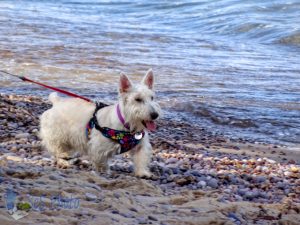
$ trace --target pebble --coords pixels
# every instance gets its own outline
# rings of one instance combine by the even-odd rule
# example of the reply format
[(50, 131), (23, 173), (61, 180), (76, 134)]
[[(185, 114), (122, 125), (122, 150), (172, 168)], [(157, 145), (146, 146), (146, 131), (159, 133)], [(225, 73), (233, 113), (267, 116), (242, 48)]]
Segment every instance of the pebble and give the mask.
[(238, 189), (237, 192), (240, 196), (244, 196), (248, 190), (249, 189), (244, 189), (246, 188), (242, 189)]
[(138, 217), (137, 220), (138, 224), (147, 224), (148, 223), (147, 219), (142, 217)]
[(173, 164), (178, 162), (178, 159), (174, 158), (170, 158), (166, 160), (166, 164)]
[(91, 193), (86, 193), (85, 196), (87, 201), (96, 201), (97, 200), (97, 196)]
[(157, 221), (159, 220), (155, 217), (151, 215), (149, 215), (148, 218), (150, 220)]
[(115, 193), (113, 194), (115, 198), (119, 199), (121, 196), (119, 193)]
[(138, 212), (138, 210), (136, 208), (132, 207), (128, 209), (134, 212)]
[(25, 160), (23, 158), (16, 156), (10, 156), (10, 155), (6, 157), (7, 160), (11, 160), (17, 162), (22, 162)]
[(112, 210), (111, 213), (114, 214), (119, 214), (119, 211), (117, 210)]
[(241, 224), (241, 220), (239, 219), (235, 213), (231, 212), (230, 213), (229, 212), (227, 216), (229, 217), (227, 218), (231, 218), (234, 222), (235, 220), (236, 224)]
[(197, 183), (197, 187), (200, 188), (205, 188), (207, 184), (206, 183), (205, 181), (200, 181)]
[(26, 139), (30, 137), (30, 134), (28, 133), (18, 133), (20, 134), (16, 134), (15, 137), (15, 138), (20, 139), (25, 139), (26, 137)]
[(61, 180), (64, 178), (62, 176), (56, 175), (49, 175), (49, 179), (52, 180)]
[(197, 176), (200, 177), (202, 175), (199, 171), (195, 170), (193, 170), (190, 172), (193, 176)]
[(207, 181), (207, 186), (208, 186), (215, 189), (218, 188), (218, 181), (214, 178), (211, 179)]
[(189, 184), (195, 181), (195, 178), (192, 176), (186, 176), (188, 177), (184, 177), (175, 179), (175, 183), (179, 185), (180, 186), (184, 186)]
[(254, 181), (258, 183), (263, 183), (268, 179), (264, 176), (256, 176), (255, 178), (254, 176)]

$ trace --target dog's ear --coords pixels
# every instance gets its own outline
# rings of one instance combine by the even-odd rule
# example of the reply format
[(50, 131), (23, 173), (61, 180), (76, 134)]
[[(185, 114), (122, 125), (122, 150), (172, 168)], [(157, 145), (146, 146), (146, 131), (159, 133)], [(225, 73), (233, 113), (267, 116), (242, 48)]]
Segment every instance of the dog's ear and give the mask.
[(142, 82), (144, 84), (150, 89), (153, 89), (154, 83), (154, 77), (152, 69), (149, 69), (143, 79)]
[(123, 73), (121, 73), (120, 76), (119, 92), (121, 93), (125, 93), (129, 91), (130, 91), (131, 87), (132, 89), (132, 84), (128, 77)]

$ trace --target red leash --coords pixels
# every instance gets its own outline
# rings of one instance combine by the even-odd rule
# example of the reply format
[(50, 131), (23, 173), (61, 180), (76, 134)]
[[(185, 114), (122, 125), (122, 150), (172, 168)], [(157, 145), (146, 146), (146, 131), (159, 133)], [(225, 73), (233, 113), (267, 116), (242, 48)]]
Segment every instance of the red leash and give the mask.
[(89, 102), (93, 102), (91, 100), (82, 96), (80, 96), (76, 94), (63, 90), (58, 88), (43, 84), (36, 81), (31, 80), (23, 76), (19, 76), (14, 74), (9, 73), (5, 71), (0, 70), (0, 72), (16, 77), (22, 80), (22, 81), (34, 83), (38, 85), (42, 86), (46, 88), (51, 89), (58, 92), (62, 93), (66, 95), (72, 96), (73, 97), (82, 99)]

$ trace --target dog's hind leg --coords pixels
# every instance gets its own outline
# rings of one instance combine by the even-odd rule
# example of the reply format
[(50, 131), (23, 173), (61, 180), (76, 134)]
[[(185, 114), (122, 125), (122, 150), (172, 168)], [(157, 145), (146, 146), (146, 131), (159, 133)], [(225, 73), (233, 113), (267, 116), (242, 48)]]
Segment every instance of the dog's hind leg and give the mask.
[(58, 167), (62, 168), (66, 168), (70, 167), (69, 159), (72, 158), (72, 151), (69, 150), (71, 149), (69, 145), (59, 143), (58, 141), (51, 141), (52, 143), (45, 144), (45, 145), (48, 150), (54, 157)]

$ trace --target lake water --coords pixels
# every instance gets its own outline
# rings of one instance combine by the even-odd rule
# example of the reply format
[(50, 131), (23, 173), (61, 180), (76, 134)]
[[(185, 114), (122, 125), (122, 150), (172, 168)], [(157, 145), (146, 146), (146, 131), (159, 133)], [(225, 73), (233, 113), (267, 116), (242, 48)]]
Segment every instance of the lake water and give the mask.
[[(62, 0), (42, 1), (0, 1), (0, 68), (13, 73), (25, 75), (32, 79), (65, 88), (94, 99), (102, 99), (109, 102), (116, 98), (118, 76), (121, 71), (125, 72), (135, 81), (141, 79), (147, 69), (152, 67), (157, 77), (158, 100), (165, 110), (165, 119), (172, 118), (198, 124), (214, 132), (221, 133), (232, 137), (272, 143), (299, 146), (300, 142), (300, 0), (282, 1), (231, 0), (215, 1), (95, 1), (66, 1)], [(0, 79), (0, 92), (46, 95), (49, 91), (1, 74)]]

